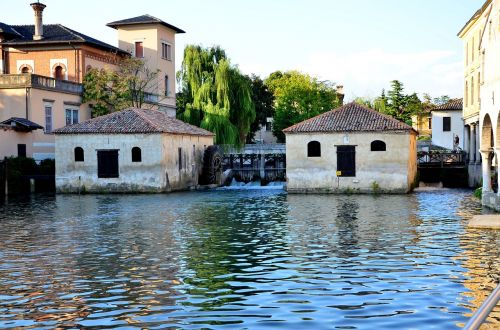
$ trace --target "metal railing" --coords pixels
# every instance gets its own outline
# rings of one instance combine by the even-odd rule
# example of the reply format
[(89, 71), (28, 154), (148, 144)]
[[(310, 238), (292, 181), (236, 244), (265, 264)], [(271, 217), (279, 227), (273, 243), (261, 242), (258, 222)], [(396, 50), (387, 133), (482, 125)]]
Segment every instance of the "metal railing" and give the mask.
[(474, 330), (479, 329), (484, 322), (500, 300), (500, 283), (493, 292), (489, 296), (486, 300), (481, 306), (474, 314), (468, 322), (463, 329), (466, 330)]
[(456, 152), (452, 151), (428, 151), (430, 152), (422, 151), (418, 151), (417, 154), (417, 162), (420, 167), (431, 166), (441, 166), (439, 167), (450, 166), (465, 165), (466, 160), (467, 156), (465, 152), (461, 151)]

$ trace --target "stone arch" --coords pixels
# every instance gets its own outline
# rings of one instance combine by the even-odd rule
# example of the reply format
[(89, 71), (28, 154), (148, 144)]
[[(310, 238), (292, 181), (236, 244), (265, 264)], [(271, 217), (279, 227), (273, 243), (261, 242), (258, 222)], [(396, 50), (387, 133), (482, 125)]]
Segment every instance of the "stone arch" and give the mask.
[(494, 146), (493, 133), (493, 128), (491, 119), (489, 114), (486, 114), (483, 119), (482, 121), (481, 132), (481, 144), (480, 146), (481, 150), (487, 150), (493, 147)]
[(33, 69), (30, 65), (26, 64), (24, 64), (19, 67), (19, 72), (24, 74), (25, 73), (33, 73)]

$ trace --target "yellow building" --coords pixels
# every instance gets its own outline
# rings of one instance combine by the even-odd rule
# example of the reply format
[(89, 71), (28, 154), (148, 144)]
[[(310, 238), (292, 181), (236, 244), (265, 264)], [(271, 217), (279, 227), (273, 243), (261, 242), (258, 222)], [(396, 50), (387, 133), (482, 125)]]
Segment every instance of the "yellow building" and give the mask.
[(457, 35), (463, 41), (464, 53), (464, 71), (463, 94), (463, 116), (465, 128), (464, 133), (464, 150), (468, 153), (469, 163), (469, 186), (475, 186), (479, 185), (481, 178), (481, 158), (479, 152), (480, 147), (479, 138), (480, 132), (479, 128), (481, 103), (480, 96), (480, 88), (482, 83), (483, 71), (483, 57), (480, 51), (480, 46), (489, 13), (488, 9), (492, 0), (487, 0), (481, 8), (474, 13), (474, 14)]
[(419, 135), (420, 136), (431, 137), (432, 135), (432, 114), (431, 112), (432, 108), (428, 107), (423, 109), (422, 113), (418, 114), (419, 115), (414, 115), (411, 117), (413, 129), (417, 131)]
[(158, 104), (158, 109), (166, 112), (171, 116), (175, 116), (176, 109), (175, 90), (175, 35), (184, 31), (155, 17), (148, 15), (143, 15), (136, 17), (108, 23), (107, 26), (117, 29), (118, 31), (119, 48), (128, 52), (134, 57), (143, 59), (151, 72), (159, 71), (156, 83), (152, 85), (149, 91), (154, 97), (153, 102)]

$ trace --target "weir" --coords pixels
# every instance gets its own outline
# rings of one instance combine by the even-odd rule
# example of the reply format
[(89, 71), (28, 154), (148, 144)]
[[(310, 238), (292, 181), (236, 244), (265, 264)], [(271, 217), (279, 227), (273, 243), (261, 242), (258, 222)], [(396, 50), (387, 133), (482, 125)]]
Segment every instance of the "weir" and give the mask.
[(223, 160), (222, 169), (226, 175), (225, 180), (225, 185), (229, 185), (236, 182), (241, 183), (260, 182), (261, 185), (266, 186), (271, 182), (281, 181), (285, 181), (286, 177), (286, 151), (285, 144), (248, 144), (240, 149), (230, 146), (222, 146), (223, 152)]

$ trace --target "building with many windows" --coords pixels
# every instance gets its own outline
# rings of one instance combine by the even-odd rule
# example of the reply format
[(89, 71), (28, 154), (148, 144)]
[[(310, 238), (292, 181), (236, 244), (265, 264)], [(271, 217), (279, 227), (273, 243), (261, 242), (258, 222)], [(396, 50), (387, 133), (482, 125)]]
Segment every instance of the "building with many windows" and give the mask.
[(469, 162), (468, 166), (469, 180), (470, 187), (479, 186), (481, 178), (481, 156), (479, 151), (480, 147), (480, 110), (481, 106), (480, 89), (482, 84), (483, 70), (483, 57), (480, 50), (480, 46), (485, 30), (488, 14), (487, 10), (492, 0), (488, 0), (470, 19), (459, 32), (458, 36), (463, 42), (464, 55), (463, 60), (464, 70), (463, 93), (463, 105), (464, 135), (464, 149), (467, 153)]
[(405, 193), (411, 191), (415, 183), (417, 172), (416, 139), (417, 133), (411, 126), (356, 103), (350, 103), (341, 107), (312, 118), (285, 129), (286, 141), (286, 160), (287, 191), (302, 193), (376, 193), (380, 192), (397, 193)]
[(9, 143), (12, 147), (0, 149), (0, 158), (19, 155), (10, 151), (17, 150), (16, 145), (22, 145), (27, 141), (33, 141), (24, 149), (20, 146), (20, 150), (27, 150), (27, 156), (37, 159), (54, 158), (54, 137), (51, 132), (55, 129), (83, 121), (91, 118), (91, 105), (82, 103), (82, 83), (85, 73), (93, 68), (114, 70), (122, 59), (133, 56), (143, 59), (150, 72), (159, 71), (158, 81), (151, 85), (145, 97), (145, 107), (163, 110), (171, 116), (175, 116), (175, 60), (174, 56), (175, 34), (183, 31), (167, 23), (148, 15), (110, 23), (107, 25), (118, 30), (118, 48), (59, 24), (43, 24), (44, 4), (37, 2), (31, 4), (34, 12), (35, 25), (11, 25), (0, 22), (0, 123), (15, 118), (24, 118), (44, 128), (27, 131), (16, 131), (11, 129), (2, 131), (2, 143)]
[(484, 17), (481, 37), (479, 41), (478, 47), (481, 58), (481, 76), (479, 96), (480, 96), (480, 151), (482, 159), (482, 189), (483, 193), (482, 201), (484, 205), (500, 210), (500, 189), (498, 189), (500, 181), (500, 177), (498, 173), (500, 153), (500, 101), (499, 101), (500, 89), (500, 0), (487, 0), (481, 9)]

